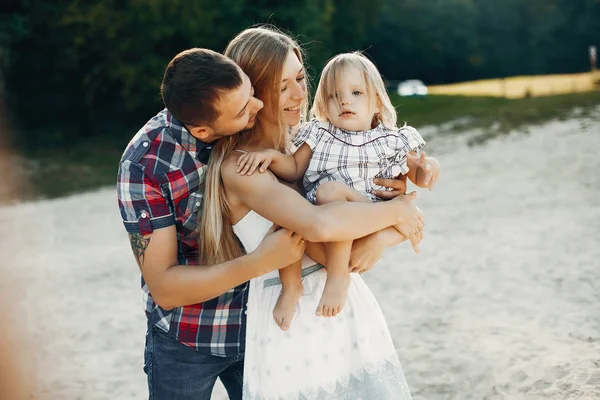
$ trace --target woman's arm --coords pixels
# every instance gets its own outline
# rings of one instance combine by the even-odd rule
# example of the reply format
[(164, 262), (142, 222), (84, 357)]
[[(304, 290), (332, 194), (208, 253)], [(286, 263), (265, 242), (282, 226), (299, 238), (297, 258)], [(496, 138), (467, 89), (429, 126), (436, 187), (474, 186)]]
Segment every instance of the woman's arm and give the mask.
[(352, 240), (396, 224), (406, 224), (408, 230), (415, 232), (423, 227), (419, 211), (411, 202), (413, 196), (407, 196), (387, 202), (369, 203), (336, 202), (318, 206), (313, 205), (292, 189), (279, 183), (269, 174), (240, 175), (236, 171), (237, 155), (233, 155), (224, 162), (221, 172), (227, 193), (253, 210), (274, 223), (298, 233), (308, 241), (321, 242)]

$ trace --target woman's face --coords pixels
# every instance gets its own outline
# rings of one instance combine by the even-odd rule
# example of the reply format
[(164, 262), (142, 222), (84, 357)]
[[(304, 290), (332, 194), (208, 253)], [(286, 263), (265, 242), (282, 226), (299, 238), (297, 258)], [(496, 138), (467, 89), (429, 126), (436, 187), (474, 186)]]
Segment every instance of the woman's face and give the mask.
[[(300, 122), (301, 108), (306, 98), (306, 87), (304, 67), (293, 50), (290, 50), (283, 69), (280, 87), (280, 96), (278, 110), (283, 119), (280, 122), (286, 126), (295, 126)], [(265, 106), (262, 112), (266, 119), (276, 124), (278, 123), (278, 115), (274, 115), (273, 108)]]

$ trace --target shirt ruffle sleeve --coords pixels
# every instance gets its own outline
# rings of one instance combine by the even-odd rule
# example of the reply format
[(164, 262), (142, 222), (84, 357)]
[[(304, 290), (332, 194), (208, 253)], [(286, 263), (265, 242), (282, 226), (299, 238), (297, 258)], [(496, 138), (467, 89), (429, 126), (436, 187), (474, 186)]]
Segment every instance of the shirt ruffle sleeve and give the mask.
[(292, 140), (293, 145), (298, 148), (305, 143), (313, 150), (316, 145), (319, 141), (319, 138), (322, 134), (321, 129), (321, 122), (315, 119), (313, 119), (300, 128), (297, 133)]
[(407, 163), (407, 154), (412, 151), (420, 150), (426, 143), (425, 141), (416, 129), (410, 126), (404, 126), (398, 130), (398, 134), (391, 136), (395, 139), (388, 141), (389, 145), (395, 148), (395, 152), (394, 157), (390, 160), (392, 164), (392, 174), (395, 176), (408, 174), (409, 170)]

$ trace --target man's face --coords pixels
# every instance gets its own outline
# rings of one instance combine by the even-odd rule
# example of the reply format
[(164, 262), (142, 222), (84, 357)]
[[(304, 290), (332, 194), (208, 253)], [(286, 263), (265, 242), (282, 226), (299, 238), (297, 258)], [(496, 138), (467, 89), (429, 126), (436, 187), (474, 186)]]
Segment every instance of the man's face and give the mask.
[(212, 126), (212, 128), (215, 138), (229, 136), (251, 128), (254, 126), (257, 112), (263, 107), (263, 102), (254, 97), (254, 90), (247, 75), (240, 69), (239, 70), (243, 82), (241, 86), (224, 94), (216, 106), (219, 116)]

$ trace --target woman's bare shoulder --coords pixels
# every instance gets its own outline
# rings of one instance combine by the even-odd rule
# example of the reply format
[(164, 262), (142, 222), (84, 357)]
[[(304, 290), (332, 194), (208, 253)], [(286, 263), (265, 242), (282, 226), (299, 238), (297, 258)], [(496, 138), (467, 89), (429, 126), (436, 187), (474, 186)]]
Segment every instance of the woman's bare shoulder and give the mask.
[(253, 188), (260, 189), (266, 185), (269, 186), (279, 183), (274, 174), (268, 170), (263, 173), (259, 173), (258, 171), (251, 175), (241, 175), (238, 171), (238, 159), (245, 153), (240, 151), (236, 151), (226, 157), (221, 167), (221, 175), (226, 188), (236, 191), (241, 190), (245, 192)]
[(238, 167), (237, 163), (239, 158), (245, 153), (240, 151), (234, 151), (223, 160), (220, 171), (223, 180), (225, 184), (229, 181), (235, 181), (241, 175), (237, 171)]

